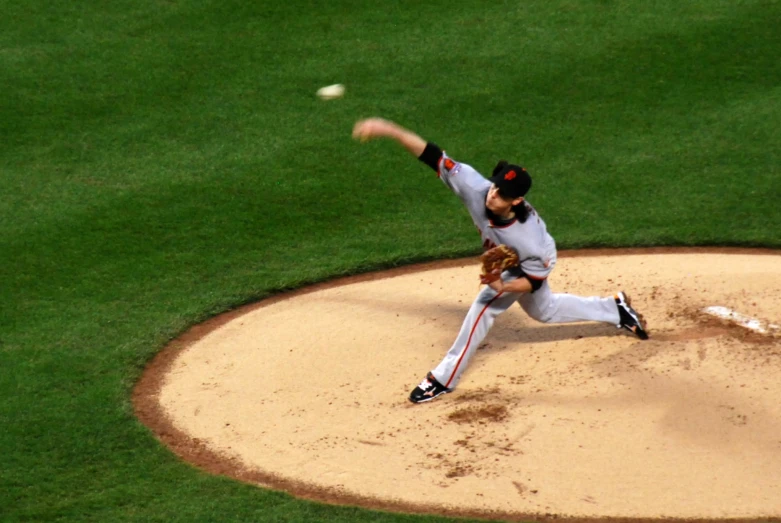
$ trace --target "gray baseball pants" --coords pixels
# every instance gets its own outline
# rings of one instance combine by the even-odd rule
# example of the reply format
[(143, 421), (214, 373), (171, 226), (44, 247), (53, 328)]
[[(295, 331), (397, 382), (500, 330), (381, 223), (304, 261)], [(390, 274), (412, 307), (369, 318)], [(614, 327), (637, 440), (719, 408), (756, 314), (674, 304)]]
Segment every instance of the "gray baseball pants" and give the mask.
[(546, 280), (539, 289), (533, 293), (498, 293), (489, 286), (484, 287), (470, 308), (454, 343), (441, 362), (432, 372), (435, 378), (442, 384), (451, 389), (456, 387), (472, 356), (491, 328), (497, 316), (507, 310), (516, 301), (531, 318), (543, 323), (562, 323), (586, 321), (606, 322), (617, 325), (621, 322), (617, 305), (613, 297), (583, 297), (562, 293), (553, 293)]

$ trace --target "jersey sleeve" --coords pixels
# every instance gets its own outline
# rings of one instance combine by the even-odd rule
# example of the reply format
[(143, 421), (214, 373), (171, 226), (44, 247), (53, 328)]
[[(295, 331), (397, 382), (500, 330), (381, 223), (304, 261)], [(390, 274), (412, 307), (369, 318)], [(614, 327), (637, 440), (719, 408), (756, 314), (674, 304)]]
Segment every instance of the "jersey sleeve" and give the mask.
[(438, 175), (444, 184), (462, 199), (465, 199), (477, 193), (481, 193), (489, 188), (491, 183), (473, 168), (470, 165), (455, 161), (443, 152), (438, 163)]
[(531, 280), (537, 280), (542, 281), (546, 279), (552, 271), (556, 262), (555, 255), (553, 259), (549, 258), (544, 259), (537, 257), (528, 258), (521, 261), (520, 267), (524, 274)]
[(529, 237), (538, 237), (538, 239), (533, 245), (527, 244), (527, 256), (522, 258), (520, 265), (525, 274), (531, 279), (545, 280), (553, 270), (557, 260), (557, 252), (555, 242), (544, 227), (539, 227), (537, 231), (530, 230), (527, 236), (527, 242)]
[(518, 250), (521, 261), (520, 268), (530, 280), (545, 280), (553, 270), (557, 260), (557, 249), (555, 241), (547, 231), (546, 224), (533, 208), (527, 203), (527, 208), (530, 212), (526, 219), (513, 225), (507, 232), (508, 237), (506, 242)]

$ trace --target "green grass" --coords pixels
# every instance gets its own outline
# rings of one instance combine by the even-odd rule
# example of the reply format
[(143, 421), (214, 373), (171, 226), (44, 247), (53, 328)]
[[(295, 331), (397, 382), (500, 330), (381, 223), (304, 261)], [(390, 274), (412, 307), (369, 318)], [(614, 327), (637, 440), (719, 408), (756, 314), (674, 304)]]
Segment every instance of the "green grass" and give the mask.
[[(480, 245), (467, 214), (433, 175), (392, 143), (355, 144), (348, 136), (356, 118), (378, 114), (400, 121), (486, 173), (500, 157), (527, 165), (535, 180), (529, 198), (545, 218), (561, 249), (587, 246), (730, 245), (781, 247), (781, 150), (777, 144), (781, 131), (781, 2), (774, 0), (623, 3), (614, 1), (446, 2), (404, 2), (388, 9), (356, 1), (260, 3), (220, 1), (64, 3), (0, 1), (0, 293), (0, 521), (439, 521), (315, 504), (204, 474), (177, 460), (133, 417), (129, 394), (145, 363), (166, 343), (189, 326), (232, 307), (311, 282), (416, 261), (476, 254)], [(338, 82), (347, 84), (346, 98), (325, 104), (312, 96), (318, 87)]]

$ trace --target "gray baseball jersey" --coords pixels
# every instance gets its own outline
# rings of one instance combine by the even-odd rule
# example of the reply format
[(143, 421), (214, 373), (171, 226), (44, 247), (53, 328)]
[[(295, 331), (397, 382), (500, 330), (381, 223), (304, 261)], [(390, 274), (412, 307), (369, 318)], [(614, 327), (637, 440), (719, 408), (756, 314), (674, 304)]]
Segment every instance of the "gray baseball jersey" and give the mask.
[(554, 267), (557, 259), (555, 241), (547, 231), (546, 224), (531, 206), (527, 203), (531, 209), (528, 219), (522, 223), (515, 219), (507, 223), (497, 222), (490, 218), (486, 212), (486, 196), (492, 183), (469, 165), (453, 161), (444, 152), (439, 164), (439, 177), (464, 203), (481, 235), (484, 251), (504, 243), (519, 252), (520, 267), (526, 276), (539, 280), (545, 280)]

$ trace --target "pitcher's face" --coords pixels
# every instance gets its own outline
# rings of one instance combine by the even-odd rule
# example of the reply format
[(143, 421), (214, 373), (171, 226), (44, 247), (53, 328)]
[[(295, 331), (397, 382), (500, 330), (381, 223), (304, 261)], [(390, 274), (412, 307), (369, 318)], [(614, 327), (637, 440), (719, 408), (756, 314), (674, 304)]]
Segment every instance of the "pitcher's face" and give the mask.
[(522, 197), (512, 200), (507, 200), (501, 196), (496, 185), (492, 185), (487, 194), (485, 203), (486, 207), (494, 213), (500, 216), (503, 216), (509, 213), (514, 205), (518, 205), (523, 201)]

